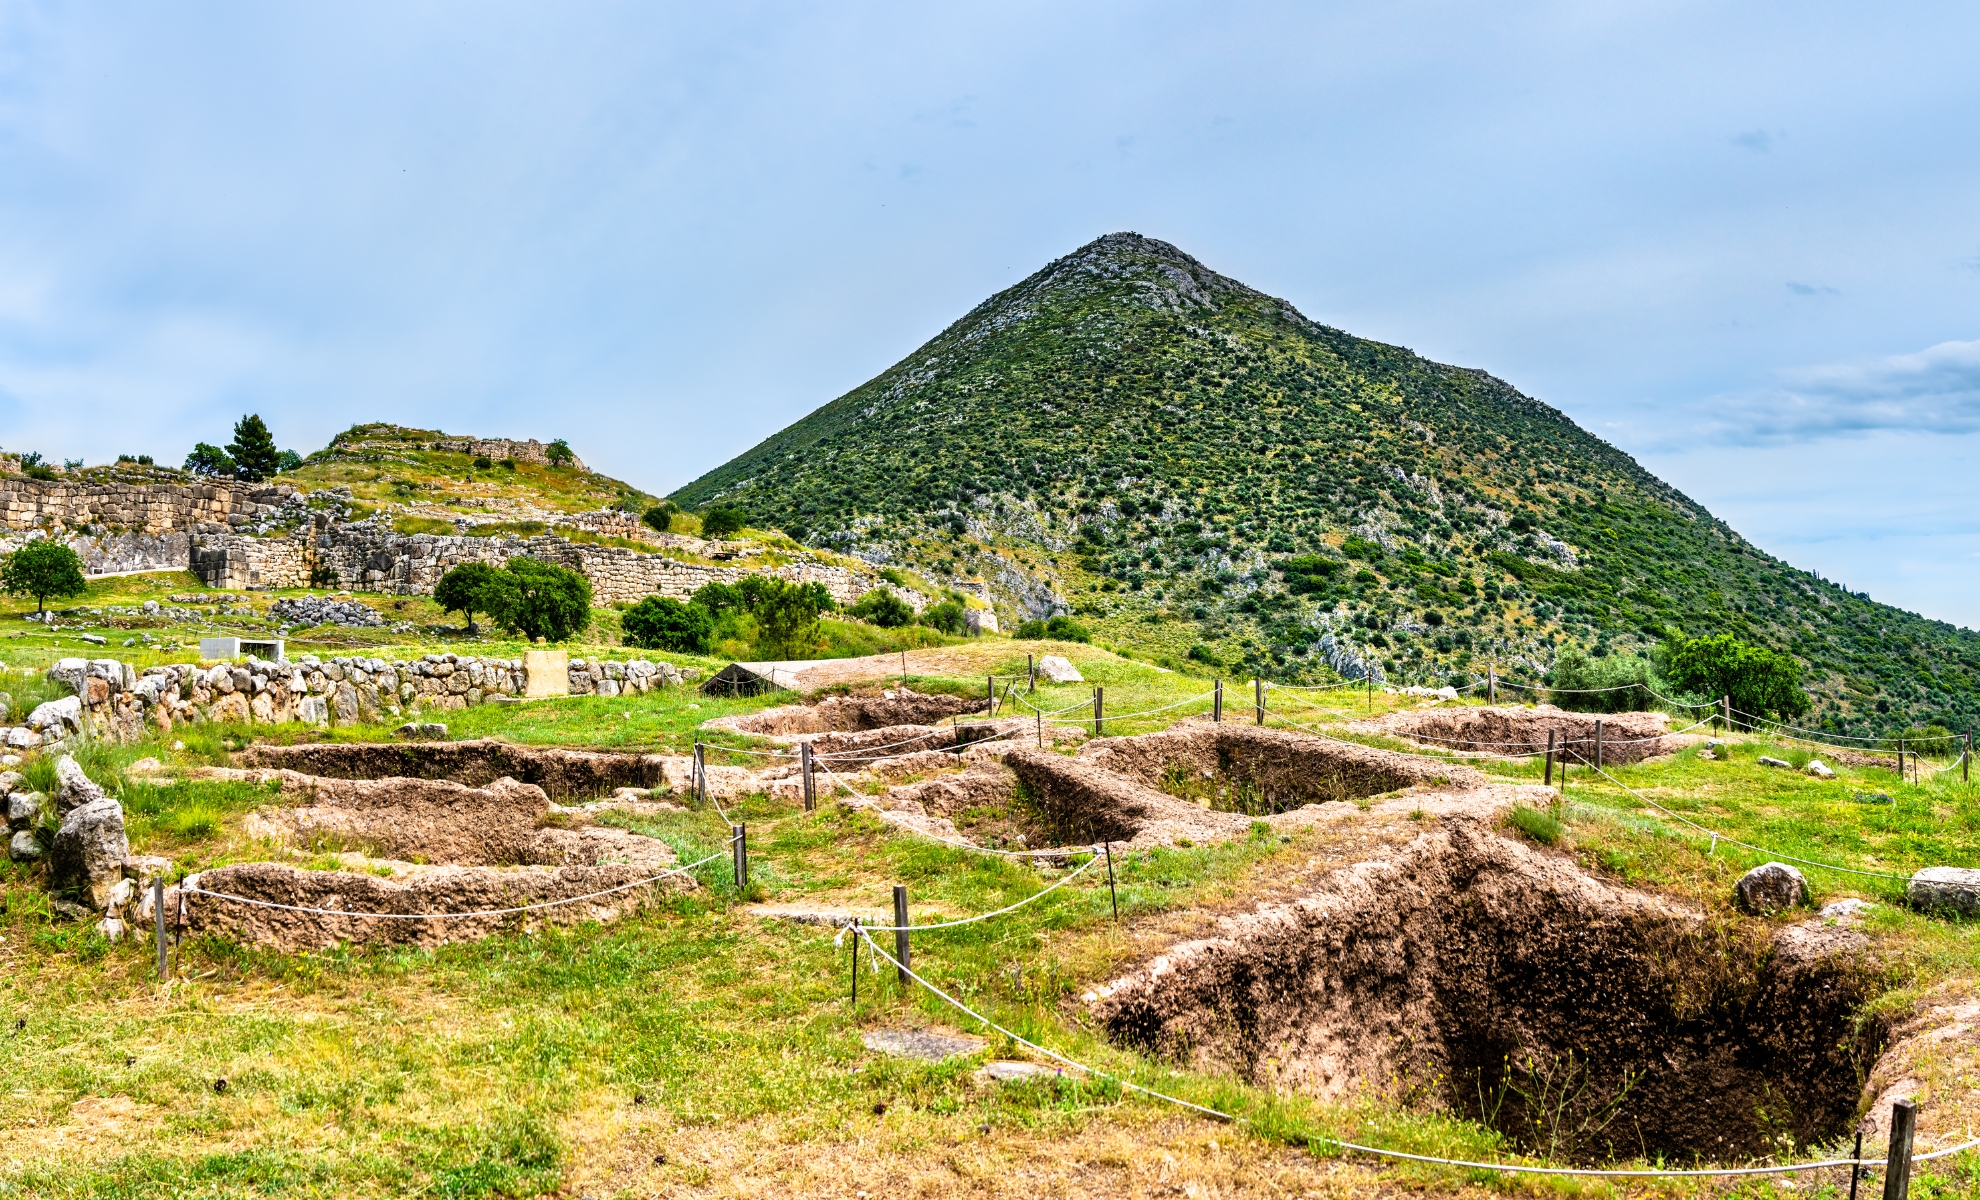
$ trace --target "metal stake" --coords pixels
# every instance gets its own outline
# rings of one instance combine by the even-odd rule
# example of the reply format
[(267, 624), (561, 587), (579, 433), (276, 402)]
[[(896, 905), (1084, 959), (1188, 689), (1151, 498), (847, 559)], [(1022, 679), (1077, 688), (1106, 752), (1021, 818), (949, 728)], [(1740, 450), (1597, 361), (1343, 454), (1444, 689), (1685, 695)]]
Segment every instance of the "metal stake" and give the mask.
[(748, 882), (748, 867), (746, 833), (746, 825), (732, 825), (732, 853), (735, 887), (739, 893), (746, 889)]
[(807, 812), (815, 810), (815, 789), (813, 771), (813, 757), (811, 744), (803, 741), (800, 745), (804, 807)]
[(1035, 682), (1036, 674), (1033, 654), (1027, 653), (1027, 666), (1028, 692), (1035, 692)]
[(893, 890), (895, 941), (898, 981), (904, 989), (910, 984), (910, 943), (907, 889), (905, 885), (894, 885)]
[(986, 676), (987, 686), (988, 714), (993, 720), (996, 714), (996, 704), (995, 675)]
[(1856, 1132), (1854, 1149), (1852, 1154), (1850, 1200), (1857, 1200), (1858, 1184), (1864, 1173), (1863, 1169), (1860, 1164), (1862, 1156), (1862, 1134), (1860, 1130)]
[(1108, 871), (1108, 879), (1114, 919), (1119, 922), (1118, 899), (1115, 884), (1114, 868), (1111, 856), (1111, 841), (1106, 841), (1104, 845)]
[(1907, 1200), (1916, 1114), (1915, 1102), (1908, 1100), (1898, 1100), (1893, 1104), (1891, 1126), (1883, 1193), (1884, 1200)]
[(856, 1007), (858, 996), (857, 990), (859, 946), (861, 936), (858, 931), (859, 919), (854, 917), (854, 932), (852, 948), (852, 963), (851, 1004)]
[(1488, 667), (1488, 704), (1496, 704), (1496, 674), (1495, 665)]

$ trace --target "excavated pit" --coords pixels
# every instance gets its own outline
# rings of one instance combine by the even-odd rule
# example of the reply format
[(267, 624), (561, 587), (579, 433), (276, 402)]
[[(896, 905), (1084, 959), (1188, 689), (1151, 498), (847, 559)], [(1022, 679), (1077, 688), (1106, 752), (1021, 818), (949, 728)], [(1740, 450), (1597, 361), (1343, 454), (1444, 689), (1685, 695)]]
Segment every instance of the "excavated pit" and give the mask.
[(1252, 1083), (1331, 1099), (1363, 1094), (1457, 1112), (1497, 1128), (1530, 1151), (1581, 1163), (1640, 1156), (1727, 1163), (1843, 1137), (1886, 1032), (1882, 1020), (1862, 1015), (1881, 978), (1861, 934), (1812, 921), (1770, 933), (1760, 923), (1726, 924), (1671, 901), (1617, 887), (1582, 873), (1571, 861), (1502, 837), (1476, 815), (1450, 812), (1395, 852), (1323, 875), (1302, 898), (1220, 921), (1217, 936), (1181, 944), (1090, 997), (1096, 1017), (1114, 1041), (1200, 1069), (1230, 1072)]
[(1382, 720), (1381, 726), (1389, 732), (1443, 749), (1515, 756), (1545, 754), (1552, 734), (1556, 751), (1576, 762), (1594, 762), (1598, 723), (1602, 725), (1602, 758), (1605, 763), (1633, 763), (1681, 749), (1683, 742), (1669, 735), (1669, 717), (1664, 712), (1637, 712), (1598, 714), (1570, 712), (1547, 705), (1535, 707), (1458, 707), (1395, 712)]
[(307, 775), (345, 779), (401, 778), (447, 780), (479, 788), (505, 777), (541, 788), (553, 801), (575, 796), (605, 795), (620, 787), (653, 788), (669, 785), (663, 756), (515, 745), (490, 739), (455, 742), (304, 744), (280, 746), (252, 746), (236, 755), (236, 762), (242, 767), (292, 770)]
[[(542, 788), (504, 777), (483, 788), (423, 778), (345, 779), (316, 777), (285, 770), (275, 773), (293, 806), (264, 808), (249, 816), (244, 832), (292, 847), (291, 857), (328, 859), (336, 869), (310, 869), (283, 862), (255, 862), (219, 867), (191, 877), (182, 891), (188, 929), (289, 951), (345, 944), (430, 946), (548, 924), (615, 919), (666, 892), (694, 886), (684, 875), (644, 883), (677, 864), (672, 849), (656, 839), (589, 823), (589, 814), (553, 806)], [(181, 888), (167, 897), (168, 912), (179, 911)], [(391, 919), (344, 914), (396, 914)]]
[(812, 702), (768, 708), (757, 712), (710, 720), (705, 727), (745, 734), (782, 738), (808, 734), (861, 733), (896, 726), (929, 726), (962, 715), (987, 711), (988, 698), (967, 699), (945, 694), (923, 694), (904, 689), (889, 689), (877, 695), (834, 695)]

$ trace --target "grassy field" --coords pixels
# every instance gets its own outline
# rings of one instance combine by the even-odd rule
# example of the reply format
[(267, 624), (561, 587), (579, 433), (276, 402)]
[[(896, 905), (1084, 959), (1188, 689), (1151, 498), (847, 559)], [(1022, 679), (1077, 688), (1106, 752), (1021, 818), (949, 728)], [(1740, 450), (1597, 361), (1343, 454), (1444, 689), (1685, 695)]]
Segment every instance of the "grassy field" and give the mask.
[[(867, 1053), (858, 1034), (877, 1025), (979, 1029), (922, 991), (904, 992), (887, 973), (861, 975), (859, 1005), (850, 1003), (849, 951), (827, 931), (752, 916), (746, 900), (885, 911), (891, 884), (908, 885), (918, 922), (1002, 908), (1063, 875), (914, 838), (866, 814), (826, 803), (815, 813), (757, 796), (729, 812), (751, 828), (752, 887), (741, 897), (723, 869), (703, 868), (697, 892), (616, 924), (502, 937), (438, 950), (275, 954), (197, 938), (180, 948), (169, 987), (152, 978), (149, 940), (110, 944), (83, 925), (55, 922), (30, 870), (10, 865), (0, 886), (0, 1196), (1040, 1195), (1646, 1194), (1643, 1189), (1556, 1180), (1500, 1182), (1438, 1167), (1377, 1168), (1309, 1152), (1314, 1137), (1348, 1137), (1404, 1150), (1463, 1157), (1512, 1156), (1499, 1134), (1439, 1115), (1375, 1105), (1329, 1106), (1166, 1067), (1112, 1047), (1074, 1019), (1074, 997), (1144, 956), (1141, 937), (1238, 906), (1318, 852), (1306, 833), (1119, 857), (1120, 925), (1098, 868), (1007, 918), (916, 936), (916, 965), (940, 986), (1015, 1032), (1135, 1082), (1249, 1118), (1250, 1128), (1220, 1127), (1075, 1073), (996, 1087), (976, 1079), (977, 1059), (931, 1067)], [(1846, 768), (1830, 783), (1756, 764), (1761, 753), (1792, 759), (1795, 748), (1747, 738), (1718, 763), (1692, 752), (1568, 781), (1559, 844), (1593, 871), (1723, 911), (1737, 875), (1765, 858), (1676, 825), (1642, 798), (1774, 852), (1900, 877), (1923, 865), (1980, 862), (1980, 792), (1943, 771), (1914, 786), (1879, 768)], [(90, 746), (84, 760), (126, 803), (134, 852), (168, 854), (185, 870), (267, 855), (241, 831), (241, 818), (270, 795), (240, 782), (149, 783), (123, 774), (143, 754), (181, 765), (222, 761), (244, 731), (200, 726), (170, 745)], [(541, 743), (684, 751), (702, 720), (777, 700), (719, 700), (673, 689), (641, 697), (571, 699), (446, 714), (453, 734)], [(1008, 693), (1004, 713), (1068, 708), (1062, 719), (1090, 720), (1092, 687), (1104, 687), (1106, 710), (1120, 722), (1107, 732), (1138, 732), (1207, 708), (1210, 682), (1086, 648), (985, 640), (954, 651), (1010, 684), (1031, 652), (1066, 651), (1091, 682)], [(1818, 903), (1849, 894), (1879, 901), (1869, 927), (1909, 963), (1888, 1004), (1975, 969), (1974, 927), (1903, 910), (1896, 881), (1806, 869)], [(1345, 722), (1413, 700), (1346, 691), (1271, 694), (1272, 710), (1346, 736)], [(711, 810), (626, 821), (694, 858), (723, 848), (727, 829)], [(1971, 1195), (1980, 1178), (1949, 1167), (1913, 1186), (1919, 1196)], [(985, 682), (960, 671), (909, 683), (977, 695)], [(1501, 779), (1536, 781), (1538, 764), (1468, 759)], [(1250, 719), (1248, 684), (1229, 683), (1226, 718)], [(1821, 1195), (1751, 1182), (1713, 1195)], [(339, 737), (383, 738), (382, 726), (337, 731)], [(258, 736), (308, 736), (290, 725), (253, 730)], [(1673, 1183), (1648, 1194), (1701, 1194)]]

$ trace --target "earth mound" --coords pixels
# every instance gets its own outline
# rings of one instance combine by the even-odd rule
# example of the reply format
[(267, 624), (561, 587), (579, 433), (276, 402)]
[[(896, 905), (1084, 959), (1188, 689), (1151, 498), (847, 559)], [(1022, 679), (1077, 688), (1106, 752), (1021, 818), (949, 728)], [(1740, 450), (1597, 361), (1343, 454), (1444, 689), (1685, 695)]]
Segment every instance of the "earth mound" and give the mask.
[(812, 702), (774, 707), (752, 713), (711, 720), (704, 727), (740, 733), (781, 738), (830, 733), (859, 733), (906, 725), (930, 726), (960, 715), (984, 712), (989, 707), (987, 698), (969, 699), (943, 694), (920, 694), (905, 688), (887, 689), (876, 696), (836, 695)]
[(1654, 712), (1595, 714), (1569, 712), (1546, 704), (1535, 708), (1515, 707), (1443, 708), (1392, 713), (1380, 723), (1390, 732), (1440, 748), (1518, 756), (1545, 754), (1552, 732), (1556, 750), (1577, 762), (1594, 762), (1597, 724), (1601, 724), (1601, 754), (1605, 763), (1632, 763), (1680, 749), (1682, 743), (1669, 735), (1669, 714)]

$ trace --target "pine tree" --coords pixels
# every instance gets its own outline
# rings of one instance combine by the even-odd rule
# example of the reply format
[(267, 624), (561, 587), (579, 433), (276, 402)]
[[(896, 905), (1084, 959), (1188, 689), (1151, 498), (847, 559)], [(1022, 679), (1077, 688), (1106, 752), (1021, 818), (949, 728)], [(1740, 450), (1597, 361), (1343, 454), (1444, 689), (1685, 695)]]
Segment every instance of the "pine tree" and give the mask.
[(238, 478), (257, 483), (279, 472), (281, 467), (281, 455), (267, 426), (257, 413), (241, 417), (234, 427), (234, 440), (224, 448), (234, 461)]

